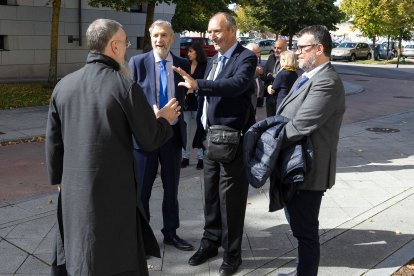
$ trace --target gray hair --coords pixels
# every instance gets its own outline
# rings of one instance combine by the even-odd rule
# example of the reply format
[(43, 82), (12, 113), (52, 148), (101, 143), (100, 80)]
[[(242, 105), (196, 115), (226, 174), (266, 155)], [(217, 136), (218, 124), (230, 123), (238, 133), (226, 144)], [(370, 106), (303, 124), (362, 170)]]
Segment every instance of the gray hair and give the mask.
[(91, 23), (88, 28), (86, 32), (87, 47), (91, 52), (100, 53), (104, 52), (105, 49), (110, 40), (119, 29), (122, 28), (122, 25), (116, 21), (109, 19), (97, 19)]
[(170, 31), (173, 36), (174, 34), (174, 32), (172, 26), (170, 22), (163, 20), (159, 19), (155, 21), (154, 21), (149, 28), (149, 33), (151, 34), (155, 26), (162, 26), (167, 27)]

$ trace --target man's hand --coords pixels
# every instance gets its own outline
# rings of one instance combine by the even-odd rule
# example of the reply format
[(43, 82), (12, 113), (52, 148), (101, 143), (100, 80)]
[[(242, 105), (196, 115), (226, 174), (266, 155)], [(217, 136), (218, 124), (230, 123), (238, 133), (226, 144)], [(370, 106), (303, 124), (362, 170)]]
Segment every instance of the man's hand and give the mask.
[(271, 95), (272, 95), (276, 92), (274, 91), (276, 90), (272, 89), (272, 85), (269, 85), (267, 88), (267, 92)]
[(179, 82), (178, 85), (181, 86), (188, 88), (188, 92), (186, 93), (193, 93), (195, 89), (196, 90), (198, 89), (198, 85), (196, 80), (194, 79), (187, 73), (182, 69), (179, 67), (172, 66), (173, 70), (181, 75), (185, 81), (186, 82)]
[(256, 68), (256, 72), (258, 75), (262, 75), (264, 72), (264, 70), (262, 66), (257, 66)]
[(157, 118), (161, 117), (167, 120), (170, 124), (176, 120), (181, 113), (179, 111), (181, 108), (178, 101), (174, 98), (172, 98), (162, 109), (158, 109), (156, 105), (153, 106), (154, 112)]

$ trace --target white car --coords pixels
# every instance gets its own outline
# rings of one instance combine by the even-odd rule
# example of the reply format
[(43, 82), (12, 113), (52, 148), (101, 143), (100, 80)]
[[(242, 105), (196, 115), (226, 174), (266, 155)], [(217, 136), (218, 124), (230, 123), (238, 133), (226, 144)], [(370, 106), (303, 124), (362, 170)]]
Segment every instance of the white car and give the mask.
[(402, 55), (405, 57), (414, 57), (414, 45), (408, 45), (404, 46), (404, 47), (402, 51)]
[(355, 61), (357, 59), (371, 59), (372, 56), (370, 47), (367, 43), (345, 42), (344, 42), (340, 44), (335, 48), (333, 48), (331, 54), (331, 58), (334, 62), (334, 60), (339, 60), (343, 59), (351, 61)]

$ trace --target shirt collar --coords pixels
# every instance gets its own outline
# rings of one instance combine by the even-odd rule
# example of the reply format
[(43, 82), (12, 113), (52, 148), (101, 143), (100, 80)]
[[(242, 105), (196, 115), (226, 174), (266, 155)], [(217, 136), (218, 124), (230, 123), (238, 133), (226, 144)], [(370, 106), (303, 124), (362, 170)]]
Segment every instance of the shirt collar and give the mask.
[(308, 79), (310, 79), (317, 73), (321, 70), (323, 66), (324, 66), (330, 61), (328, 61), (324, 63), (315, 68), (308, 72), (303, 73), (304, 76), (308, 77)]
[(223, 54), (218, 53), (218, 58), (222, 57), (220, 56), (224, 56), (228, 59), (231, 59), (229, 58), (233, 55), (232, 54), (237, 46), (238, 43), (236, 42)]
[[(160, 62), (162, 60), (159, 56), (154, 50), (153, 52), (154, 58), (156, 63)], [(169, 52), (166, 59), (164, 59), (168, 62), (172, 62), (173, 61), (171, 53)]]

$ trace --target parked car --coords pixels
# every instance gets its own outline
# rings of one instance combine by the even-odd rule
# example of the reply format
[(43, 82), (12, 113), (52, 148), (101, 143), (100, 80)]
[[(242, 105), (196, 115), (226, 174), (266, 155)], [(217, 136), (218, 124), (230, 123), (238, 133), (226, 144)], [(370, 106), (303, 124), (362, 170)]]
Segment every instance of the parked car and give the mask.
[(334, 60), (341, 60), (346, 59), (344, 60), (354, 61), (357, 59), (371, 59), (372, 56), (370, 46), (366, 43), (361, 43), (363, 42), (358, 43), (354, 42), (343, 42), (338, 45), (338, 47), (332, 49), (331, 55), (331, 59)]
[(198, 37), (180, 37), (180, 56), (183, 57), (187, 57), (188, 47), (194, 42), (199, 42), (202, 46), (203, 49), (208, 57), (210, 57), (214, 56), (217, 52), (211, 42), (208, 38)]
[(387, 45), (381, 44), (375, 46), (374, 55), (375, 59), (393, 59), (395, 56), (394, 52), (390, 49), (387, 49)]
[(414, 57), (414, 45), (408, 45), (404, 46), (404, 47), (402, 51), (402, 55), (407, 58), (408, 57)]
[(275, 40), (273, 39), (260, 39), (262, 40), (257, 40), (253, 42), (257, 44), (258, 44), (261, 50), (261, 53), (264, 54), (272, 54), (273, 52), (273, 46), (275, 42)]

